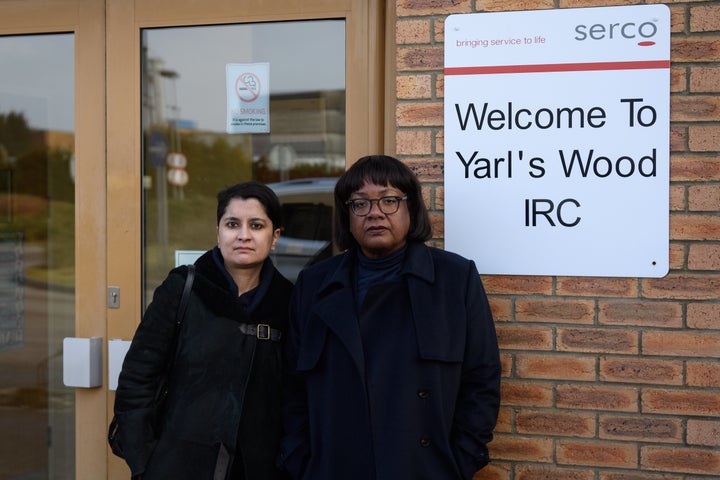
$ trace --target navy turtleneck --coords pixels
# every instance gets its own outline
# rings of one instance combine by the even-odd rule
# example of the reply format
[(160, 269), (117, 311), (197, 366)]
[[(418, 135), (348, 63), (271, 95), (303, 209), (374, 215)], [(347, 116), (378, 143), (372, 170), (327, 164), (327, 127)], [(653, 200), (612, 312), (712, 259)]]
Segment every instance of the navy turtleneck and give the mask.
[(407, 248), (407, 244), (399, 250), (383, 258), (375, 259), (367, 257), (362, 253), (360, 249), (357, 250), (358, 265), (356, 279), (356, 300), (358, 307), (362, 306), (366, 294), (370, 286), (376, 283), (389, 281), (399, 277)]

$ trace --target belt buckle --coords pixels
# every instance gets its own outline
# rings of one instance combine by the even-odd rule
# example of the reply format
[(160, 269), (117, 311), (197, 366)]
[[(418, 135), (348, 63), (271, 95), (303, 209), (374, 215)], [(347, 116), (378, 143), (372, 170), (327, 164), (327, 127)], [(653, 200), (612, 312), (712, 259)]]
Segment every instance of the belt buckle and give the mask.
[(271, 338), (271, 329), (269, 325), (267, 324), (257, 324), (256, 336), (258, 340), (270, 340)]

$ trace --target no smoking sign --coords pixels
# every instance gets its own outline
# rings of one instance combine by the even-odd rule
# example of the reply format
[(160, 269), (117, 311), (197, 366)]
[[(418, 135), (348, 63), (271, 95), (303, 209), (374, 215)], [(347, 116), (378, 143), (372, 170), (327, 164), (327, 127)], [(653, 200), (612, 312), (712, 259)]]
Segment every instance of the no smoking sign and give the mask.
[(255, 63), (253, 64), (226, 64), (227, 111), (227, 133), (269, 133), (269, 63)]

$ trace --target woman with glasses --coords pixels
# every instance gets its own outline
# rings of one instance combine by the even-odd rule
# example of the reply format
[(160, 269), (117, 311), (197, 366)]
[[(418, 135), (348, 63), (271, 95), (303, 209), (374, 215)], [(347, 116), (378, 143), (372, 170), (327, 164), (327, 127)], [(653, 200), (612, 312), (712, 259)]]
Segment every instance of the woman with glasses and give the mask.
[(285, 431), (279, 461), (295, 480), (469, 479), (489, 461), (488, 448), (499, 410), (500, 363), (493, 318), (474, 262), (423, 243), (432, 237), (431, 225), (417, 178), (401, 161), (385, 155), (362, 157), (341, 176), (335, 188), (335, 235), (338, 246), (346, 252), (305, 269), (298, 278), (291, 303), (287, 343), (284, 419)]

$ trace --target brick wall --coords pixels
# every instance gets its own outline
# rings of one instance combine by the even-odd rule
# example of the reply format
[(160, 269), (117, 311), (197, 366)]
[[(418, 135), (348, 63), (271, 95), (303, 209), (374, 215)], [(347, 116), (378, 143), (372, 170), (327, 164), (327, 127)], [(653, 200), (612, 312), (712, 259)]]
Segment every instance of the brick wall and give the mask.
[[(672, 28), (671, 57), (671, 124), (670, 273), (661, 279), (560, 277), (484, 276), (497, 324), (503, 364), (502, 409), (491, 450), (493, 463), (475, 476), (475, 480), (703, 480), (720, 479), (720, 156), (720, 1), (669, 1)], [(659, 3), (624, 0), (397, 0), (394, 4), (396, 19), (396, 155), (409, 165), (420, 177), (435, 226), (435, 244), (443, 245), (443, 28), (446, 15), (459, 13)]]

